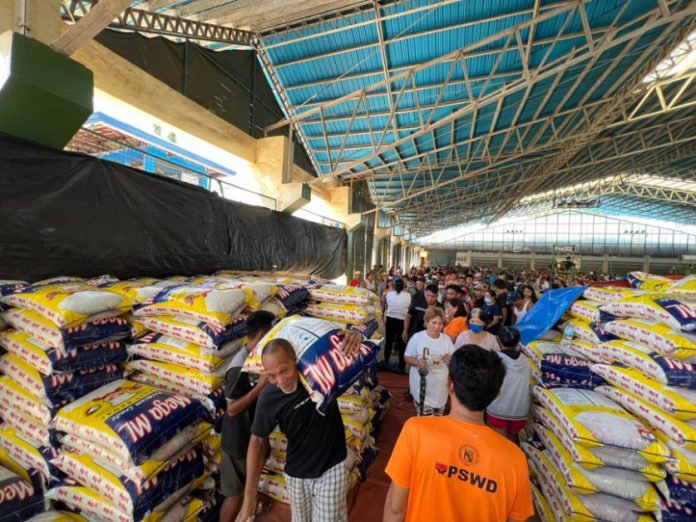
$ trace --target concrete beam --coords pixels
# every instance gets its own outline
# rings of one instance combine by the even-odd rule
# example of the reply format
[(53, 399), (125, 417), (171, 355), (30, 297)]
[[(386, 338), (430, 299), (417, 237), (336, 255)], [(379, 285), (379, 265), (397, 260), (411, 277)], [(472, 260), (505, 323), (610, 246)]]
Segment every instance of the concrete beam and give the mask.
[[(45, 44), (49, 45), (59, 37), (63, 30), (63, 23), (60, 16), (60, 10), (61, 0), (26, 0), (26, 11), (19, 9), (23, 4), (15, 0), (0, 0), (0, 33), (10, 30), (24, 34), (26, 28), (26, 35)], [(28, 19), (23, 19), (26, 12)]]
[(94, 41), (89, 41), (71, 57), (93, 71), (95, 87), (127, 103), (209, 143), (252, 163), (256, 163), (256, 140), (252, 137), (156, 79), (110, 50)]
[(291, 214), (304, 206), (310, 202), (312, 190), (308, 184), (302, 183), (289, 183), (281, 185), (279, 196), (277, 200), (278, 206), (277, 210)]

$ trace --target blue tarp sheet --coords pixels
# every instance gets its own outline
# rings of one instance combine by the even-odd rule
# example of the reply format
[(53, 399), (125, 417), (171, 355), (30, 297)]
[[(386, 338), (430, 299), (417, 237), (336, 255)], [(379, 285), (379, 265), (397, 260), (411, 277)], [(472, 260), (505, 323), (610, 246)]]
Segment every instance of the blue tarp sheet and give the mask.
[(565, 288), (546, 291), (539, 300), (515, 327), (520, 331), (521, 341), (524, 345), (539, 338), (551, 328), (563, 315), (572, 304), (582, 293), (588, 287), (574, 287), (572, 288)]

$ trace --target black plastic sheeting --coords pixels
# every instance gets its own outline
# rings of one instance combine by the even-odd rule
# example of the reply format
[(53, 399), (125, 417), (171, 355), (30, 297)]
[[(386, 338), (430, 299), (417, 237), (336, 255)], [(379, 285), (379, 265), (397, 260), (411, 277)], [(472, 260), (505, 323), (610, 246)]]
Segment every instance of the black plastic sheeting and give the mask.
[(278, 212), (226, 200), (201, 188), (81, 154), (58, 151), (0, 135), (0, 279), (18, 279), (32, 281), (59, 275), (87, 277), (108, 274), (121, 278), (129, 277), (210, 274), (220, 270), (280, 270), (314, 274), (328, 278), (339, 277), (346, 269), (346, 231), (309, 222)]
[[(285, 117), (272, 89), (253, 50), (214, 51), (189, 42), (178, 43), (163, 37), (150, 38), (134, 33), (127, 33), (106, 29), (95, 38), (98, 42), (167, 85), (238, 128), (256, 138), (264, 137), (263, 129)], [(314, 168), (302, 144), (294, 136), (294, 163), (310, 173), (314, 173)], [(287, 135), (288, 127), (274, 130), (270, 135)]]

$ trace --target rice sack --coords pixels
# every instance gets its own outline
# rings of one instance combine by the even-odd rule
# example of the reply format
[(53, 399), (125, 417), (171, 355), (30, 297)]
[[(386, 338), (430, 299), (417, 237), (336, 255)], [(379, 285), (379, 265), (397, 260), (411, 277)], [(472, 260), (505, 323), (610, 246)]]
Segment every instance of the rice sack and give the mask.
[(170, 287), (162, 291), (152, 300), (152, 304), (146, 305), (134, 311), (135, 317), (164, 316), (182, 316), (211, 324), (221, 329), (230, 324), (235, 316), (241, 312), (246, 303), (246, 296), (243, 291), (234, 289), (219, 289), (183, 284)]
[(591, 323), (582, 319), (575, 318), (568, 321), (563, 325), (563, 329), (571, 329), (575, 338), (582, 341), (592, 344), (599, 344), (599, 343), (616, 339), (616, 335), (611, 332), (604, 326), (609, 323), (604, 324), (596, 323)]
[(259, 480), (258, 491), (279, 502), (287, 504), (290, 504), (290, 499), (285, 479), (283, 475), (277, 474), (262, 473)]
[(126, 345), (119, 341), (94, 344), (66, 350), (56, 349), (21, 332), (11, 330), (0, 333), (0, 346), (30, 365), (44, 375), (50, 375), (57, 372), (72, 372), (91, 369), (97, 367), (124, 363), (127, 357)]
[(49, 285), (34, 285), (24, 288), (21, 292), (12, 294), (1, 298), (3, 303), (14, 307), (25, 308), (42, 316), (61, 328), (76, 326), (85, 323), (123, 314), (131, 308), (132, 302), (125, 297), (115, 293), (98, 289), (90, 285), (82, 283), (64, 283)]
[(22, 522), (26, 521), (35, 515), (44, 511), (48, 508), (48, 501), (44, 499), (43, 492), (28, 480), (8, 469), (4, 467), (0, 466), (0, 522)]
[(671, 455), (669, 460), (664, 463), (665, 470), (672, 475), (682, 480), (690, 482), (696, 482), (696, 451), (689, 450), (679, 445), (662, 432), (657, 432), (658, 438), (669, 448)]
[(148, 334), (135, 342), (128, 347), (128, 353), (147, 359), (175, 364), (206, 373), (214, 372), (225, 362), (226, 358), (237, 353), (243, 346), (242, 339), (229, 343), (219, 350), (213, 350), (169, 336), (160, 334)]
[(201, 402), (190, 398), (169, 393), (147, 385), (126, 380), (118, 380), (103, 386), (61, 409), (54, 419), (54, 428), (62, 432), (87, 439), (111, 452), (122, 461), (136, 466), (151, 457), (154, 452), (166, 443), (175, 438), (183, 428), (198, 422), (206, 416), (207, 410)]
[(627, 273), (627, 279), (632, 288), (653, 291), (663, 291), (669, 289), (673, 282), (668, 278), (639, 271), (635, 271)]
[[(679, 280), (673, 283), (669, 290), (669, 293), (676, 296), (681, 296), (693, 298), (696, 298), (696, 275), (690, 275)], [(0, 281), (0, 285), (2, 284)], [(1, 287), (0, 290), (1, 293)]]
[(281, 321), (264, 336), (245, 363), (244, 370), (255, 373), (263, 370), (260, 359), (263, 348), (272, 340), (277, 338), (286, 339), (293, 347), (297, 356), (297, 363), (302, 382), (320, 412), (324, 412), (330, 403), (346, 391), (375, 359), (378, 349), (377, 345), (368, 341), (362, 342), (358, 353), (349, 357), (342, 352), (341, 345), (344, 335), (332, 323), (320, 319), (292, 316)]
[(604, 343), (596, 346), (596, 351), (602, 361), (610, 363), (618, 363), (633, 368), (664, 385), (696, 389), (696, 366), (690, 363), (671, 359), (660, 354), (648, 346), (637, 342), (618, 340)]
[(696, 361), (696, 335), (674, 330), (665, 325), (642, 319), (623, 319), (604, 323), (604, 329), (610, 333), (622, 339), (641, 343), (652, 348), (661, 354), (674, 359), (692, 361)]
[(631, 392), (638, 397), (664, 410), (671, 415), (682, 420), (696, 419), (696, 390), (692, 390), (667, 386), (651, 379), (646, 379), (642, 373), (634, 369), (611, 365), (596, 364), (592, 367), (592, 371), (605, 379), (613, 385)]
[(60, 511), (50, 510), (36, 515), (28, 520), (27, 522), (89, 522), (88, 520), (79, 514), (67, 511)]
[(61, 405), (50, 405), (18, 384), (18, 383), (9, 377), (4, 376), (0, 378), (0, 416), (5, 416), (7, 411), (14, 410), (21, 414), (35, 419), (47, 426)]
[(313, 303), (306, 306), (305, 310), (305, 314), (314, 317), (331, 321), (337, 321), (349, 324), (360, 324), (365, 322), (374, 317), (375, 313), (374, 307), (366, 305), (363, 306), (326, 303)]
[(0, 448), (5, 451), (8, 456), (22, 466), (25, 470), (33, 469), (37, 471), (37, 479), (42, 486), (45, 486), (53, 472), (52, 460), (57, 457), (58, 453), (53, 447), (40, 445), (40, 443), (24, 435), (15, 429), (1, 424), (0, 429)]
[(303, 310), (311, 298), (310, 291), (304, 286), (293, 284), (284, 284), (282, 285), (277, 285), (276, 299), (281, 303), (287, 314), (294, 314)]
[(568, 433), (571, 439), (580, 444), (588, 446), (606, 445), (638, 451), (650, 462), (663, 462), (669, 457), (669, 451), (657, 438), (655, 434), (617, 404), (603, 395), (594, 391), (566, 388), (544, 389), (537, 386), (533, 388), (534, 395), (541, 404), (551, 411)]
[(378, 302), (378, 298), (375, 293), (363, 288), (329, 284), (317, 285), (309, 288), (310, 295), (312, 300), (324, 303), (365, 306)]
[(60, 403), (73, 400), (109, 382), (123, 377), (123, 369), (117, 365), (110, 365), (67, 373), (56, 373), (49, 375), (44, 375), (23, 360), (12, 354), (6, 354), (0, 358), (0, 370), (12, 378), (27, 390), (43, 400), (48, 401), (52, 404)]
[(567, 387), (591, 389), (604, 383), (604, 379), (593, 373), (591, 369), (592, 363), (578, 357), (559, 353), (545, 355), (540, 364), (543, 386), (548, 388), (557, 387)]
[(12, 309), (2, 315), (7, 324), (19, 331), (48, 345), (57, 349), (65, 351), (87, 345), (127, 339), (131, 336), (130, 326), (125, 318), (120, 316), (107, 318), (70, 327), (59, 328), (50, 321), (42, 316), (31, 311), (20, 309)]
[(182, 340), (214, 350), (219, 348), (229, 343), (245, 337), (247, 332), (246, 321), (247, 317), (242, 314), (232, 319), (229, 325), (221, 327), (196, 319), (178, 316), (139, 317), (138, 321), (148, 330)]
[(604, 304), (608, 304), (620, 299), (642, 295), (646, 292), (641, 292), (633, 289), (618, 287), (609, 287), (589, 286), (582, 294), (585, 299)]
[(614, 316), (625, 318), (639, 318), (654, 322), (663, 324), (676, 331), (680, 330), (688, 332), (696, 330), (696, 299), (673, 296), (667, 297), (657, 297), (646, 295), (646, 296), (627, 298), (602, 306), (601, 310)]
[(583, 300), (576, 300), (567, 311), (573, 317), (591, 322), (595, 322), (599, 321), (600, 317), (599, 307), (603, 304), (597, 301)]
[(633, 394), (625, 390), (610, 386), (601, 386), (596, 388), (596, 392), (603, 394), (650, 425), (656, 428), (679, 445), (690, 451), (696, 451), (696, 421), (685, 421), (679, 420)]
[(0, 297), (2, 297), (16, 293), (21, 292), (25, 287), (29, 286), (29, 283), (25, 281), (15, 280), (4, 280), (0, 279)]
[(179, 385), (184, 389), (190, 390), (190, 393), (205, 395), (212, 393), (223, 385), (227, 368), (233, 356), (230, 356), (219, 364), (213, 372), (207, 373), (201, 373), (201, 371), (170, 363), (144, 359), (133, 360), (127, 363), (126, 367), (129, 372), (137, 371), (155, 376), (175, 384)]
[[(648, 481), (657, 482), (665, 478), (667, 472), (658, 464), (652, 463), (639, 453), (633, 450), (609, 446), (584, 446), (573, 441), (555, 416), (548, 409), (538, 407), (534, 408), (534, 415), (538, 420), (533, 426), (534, 430), (544, 442), (544, 431), (550, 432), (560, 443), (563, 449), (568, 452), (572, 461), (587, 469), (593, 469), (604, 466), (617, 467), (640, 472)], [(545, 442), (546, 447), (550, 445)]]

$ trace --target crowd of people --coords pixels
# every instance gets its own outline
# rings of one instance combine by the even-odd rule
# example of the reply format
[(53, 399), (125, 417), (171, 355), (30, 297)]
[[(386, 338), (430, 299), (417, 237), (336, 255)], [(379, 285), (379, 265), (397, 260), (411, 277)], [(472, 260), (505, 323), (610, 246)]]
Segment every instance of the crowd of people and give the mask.
[[(409, 375), (408, 397), (413, 399), (416, 414), (404, 424), (385, 471), (391, 480), (383, 511), (384, 521), (443, 520), (522, 521), (533, 515), (527, 463), (516, 442), (530, 408), (528, 385), (531, 367), (520, 349), (520, 333), (514, 326), (535, 306), (539, 285), (523, 273), (511, 274), (495, 270), (413, 269), (405, 277), (398, 268), (384, 272), (377, 267), (364, 278), (357, 272), (350, 285), (364, 287), (379, 294), (385, 327), (382, 369)], [(221, 468), (221, 492), (225, 497), (220, 522), (248, 522), (260, 509), (257, 492), (261, 471), (269, 453), (268, 437), (278, 425), (288, 440), (285, 474), (293, 522), (338, 522), (347, 520), (347, 475), (344, 465), (346, 450), (342, 420), (335, 401), (324, 415), (317, 411), (300, 381), (294, 348), (286, 339), (275, 339), (262, 350), (263, 375), (255, 378), (241, 371), (243, 360), (270, 329), (275, 319), (271, 313), (258, 311), (248, 316), (248, 345), (235, 359), (227, 372), (225, 390), (228, 405), (222, 432), (224, 456)], [(361, 336), (349, 331), (341, 348), (349, 355), (360, 348)], [(399, 354), (397, 365), (390, 364), (393, 353)]]

